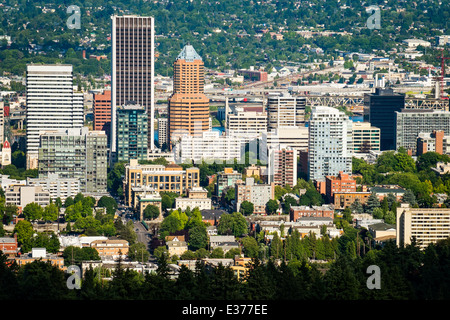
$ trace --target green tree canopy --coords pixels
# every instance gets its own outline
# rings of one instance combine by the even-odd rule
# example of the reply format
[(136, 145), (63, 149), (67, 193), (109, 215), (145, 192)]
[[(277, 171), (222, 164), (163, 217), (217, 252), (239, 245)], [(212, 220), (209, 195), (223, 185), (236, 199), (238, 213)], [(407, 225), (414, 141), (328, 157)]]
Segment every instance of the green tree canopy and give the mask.
[(242, 243), (244, 251), (244, 253), (247, 257), (254, 258), (258, 258), (259, 248), (259, 246), (255, 238), (254, 237), (246, 236), (246, 237), (242, 239)]
[(25, 220), (19, 220), (14, 229), (14, 234), (17, 234), (17, 240), (19, 245), (26, 243), (33, 236), (34, 230), (31, 223), (29, 221)]
[(241, 213), (235, 212), (231, 214), (224, 214), (220, 217), (219, 222), (217, 227), (218, 233), (224, 235), (229, 234), (234, 236), (239, 237), (247, 233), (248, 229), (247, 221)]
[(155, 205), (148, 205), (144, 210), (143, 214), (145, 220), (151, 220), (155, 219), (159, 217), (160, 213), (159, 207)]
[(275, 214), (279, 207), (277, 200), (271, 199), (266, 203), (266, 212), (268, 215)]
[(53, 203), (50, 203), (44, 208), (43, 213), (43, 219), (46, 220), (51, 221), (55, 221), (58, 219), (59, 213), (59, 209), (57, 205)]
[(240, 205), (240, 207), (239, 212), (240, 212), (244, 215), (249, 215), (253, 214), (254, 210), (254, 205), (252, 202), (245, 200)]
[(202, 225), (197, 225), (195, 226), (189, 230), (189, 247), (194, 251), (201, 249), (206, 247), (208, 243), (208, 237), (206, 229), (206, 226)]
[(39, 220), (43, 218), (44, 211), (42, 207), (38, 204), (34, 202), (31, 202), (24, 207), (23, 212), (24, 215), (26, 219), (30, 221), (35, 220)]

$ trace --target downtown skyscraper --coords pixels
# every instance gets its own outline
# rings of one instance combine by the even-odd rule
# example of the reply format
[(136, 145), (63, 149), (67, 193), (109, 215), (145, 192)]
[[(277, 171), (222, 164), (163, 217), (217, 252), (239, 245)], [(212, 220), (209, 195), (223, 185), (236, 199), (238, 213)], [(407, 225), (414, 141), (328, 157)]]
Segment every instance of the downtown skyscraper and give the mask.
[(311, 116), (309, 124), (308, 166), (308, 179), (318, 181), (324, 181), (326, 176), (337, 176), (340, 172), (347, 173), (352, 173), (352, 122), (346, 114), (333, 107), (318, 106), (312, 108)]
[(364, 95), (365, 121), (370, 122), (372, 126), (374, 126), (380, 129), (380, 151), (391, 150), (396, 150), (396, 112), (400, 112), (405, 106), (405, 94), (398, 93), (394, 92), (392, 88), (376, 88), (374, 93), (370, 93)]
[(26, 131), (27, 169), (36, 169), (38, 165), (38, 156), (40, 141), (40, 132), (49, 130), (70, 129), (74, 128), (81, 129), (84, 123), (83, 96), (82, 92), (76, 92), (73, 85), (73, 69), (71, 65), (58, 65), (28, 65), (26, 79), (26, 118), (27, 126)]
[(111, 123), (110, 150), (114, 157), (117, 150), (117, 108), (129, 104), (138, 104), (143, 106), (148, 116), (148, 150), (154, 150), (154, 60), (155, 54), (154, 49), (154, 18), (131, 15), (117, 16), (115, 15), (111, 17), (112, 21), (112, 65), (111, 94)]
[(209, 100), (204, 93), (204, 64), (200, 56), (191, 45), (186, 45), (181, 51), (173, 65), (173, 94), (169, 100), (169, 143), (172, 144), (174, 138), (185, 134), (201, 136), (203, 132), (209, 130)]

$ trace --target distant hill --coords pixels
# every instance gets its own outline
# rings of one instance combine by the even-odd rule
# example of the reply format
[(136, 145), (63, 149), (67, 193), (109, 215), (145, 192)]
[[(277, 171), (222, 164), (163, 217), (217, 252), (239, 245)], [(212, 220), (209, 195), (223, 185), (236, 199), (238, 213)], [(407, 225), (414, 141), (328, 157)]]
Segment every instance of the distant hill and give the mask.
[[(450, 3), (446, 1), (404, 1), (391, 0), (387, 1), (327, 0), (294, 1), (290, 0), (270, 1), (227, 0), (213, 1), (113, 1), (68, 1), (51, 3), (47, 1), (5, 0), (0, 2), (0, 72), (23, 73), (27, 62), (55, 62), (72, 63), (79, 74), (96, 76), (110, 72), (109, 62), (82, 60), (82, 49), (86, 50), (87, 57), (92, 54), (110, 56), (110, 15), (115, 14), (131, 14), (150, 15), (155, 17), (157, 50), (159, 54), (156, 64), (156, 72), (163, 75), (171, 75), (172, 63), (184, 43), (190, 42), (204, 59), (207, 68), (245, 68), (251, 66), (279, 65), (287, 61), (297, 63), (313, 61), (317, 54), (304, 49), (306, 45), (322, 48), (328, 60), (336, 56), (336, 50), (370, 52), (374, 50), (389, 50), (403, 39), (415, 37), (425, 39), (447, 32), (450, 21)], [(367, 21), (373, 12), (366, 12), (367, 6), (383, 4), (380, 8), (381, 29), (368, 28)], [(74, 12), (66, 12), (69, 5), (77, 5), (81, 10), (80, 29), (68, 29), (67, 22)], [(331, 36), (316, 34), (310, 38), (299, 34), (300, 30), (324, 30), (350, 33)], [(272, 39), (271, 32), (284, 35), (282, 40)], [(7, 40), (1, 40), (1, 34), (11, 37), (11, 46), (7, 45)]]

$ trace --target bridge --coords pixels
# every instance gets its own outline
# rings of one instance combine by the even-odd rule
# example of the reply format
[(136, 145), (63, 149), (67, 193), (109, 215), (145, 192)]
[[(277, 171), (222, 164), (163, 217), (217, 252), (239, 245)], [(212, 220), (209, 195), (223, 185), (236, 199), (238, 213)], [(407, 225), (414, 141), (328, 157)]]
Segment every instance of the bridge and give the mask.
[[(364, 95), (309, 95), (301, 94), (298, 96), (302, 96), (306, 97), (306, 105), (311, 106), (329, 106), (360, 107), (364, 106)], [(243, 93), (239, 92), (218, 92), (209, 96), (211, 102), (225, 103), (227, 98), (231, 102), (266, 103), (266, 94), (259, 92), (247, 92)], [(410, 109), (432, 109), (449, 111), (449, 100), (443, 99), (421, 98), (409, 98), (408, 96), (405, 100), (405, 108)], [(280, 92), (286, 90), (271, 90), (266, 92)]]
[[(343, 106), (347, 107), (364, 106), (364, 97), (360, 96), (306, 96), (306, 104), (310, 106)], [(449, 100), (441, 99), (412, 98), (405, 98), (405, 109), (432, 109), (449, 111)]]

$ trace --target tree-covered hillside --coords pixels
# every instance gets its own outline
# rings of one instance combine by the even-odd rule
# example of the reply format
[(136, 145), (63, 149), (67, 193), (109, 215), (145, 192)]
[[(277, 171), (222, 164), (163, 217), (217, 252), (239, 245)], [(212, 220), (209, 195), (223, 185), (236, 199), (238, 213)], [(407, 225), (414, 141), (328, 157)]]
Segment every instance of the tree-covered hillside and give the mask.
[[(19, 74), (24, 73), (26, 62), (61, 62), (74, 64), (76, 73), (97, 76), (110, 71), (108, 60), (82, 60), (81, 49), (86, 49), (88, 54), (109, 54), (110, 16), (114, 14), (131, 14), (150, 15), (155, 17), (156, 41), (159, 55), (155, 72), (164, 75), (171, 75), (172, 62), (184, 44), (190, 42), (204, 59), (206, 67), (219, 69), (255, 66), (278, 65), (286, 61), (297, 63), (312, 61), (316, 56), (304, 48), (305, 44), (324, 49), (327, 60), (337, 56), (336, 50), (370, 52), (374, 50), (389, 50), (403, 39), (415, 37), (427, 39), (447, 32), (450, 21), (450, 3), (446, 1), (392, 1), (326, 0), (294, 1), (288, 0), (256, 1), (240, 0), (208, 1), (204, 0), (180, 1), (104, 1), (60, 1), (52, 3), (48, 1), (4, 0), (0, 2), (0, 35), (11, 36), (12, 45), (8, 48), (6, 39), (0, 41), (0, 73), (8, 72)], [(365, 8), (376, 4), (381, 10), (381, 29), (371, 29), (367, 27), (367, 20), (371, 14)], [(77, 5), (81, 11), (81, 29), (68, 29), (66, 21), (74, 13), (67, 13), (67, 6)], [(310, 29), (352, 33), (347, 35), (303, 37), (295, 31)], [(284, 40), (273, 40), (269, 32), (283, 32)]]

